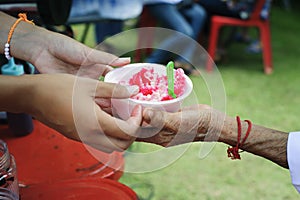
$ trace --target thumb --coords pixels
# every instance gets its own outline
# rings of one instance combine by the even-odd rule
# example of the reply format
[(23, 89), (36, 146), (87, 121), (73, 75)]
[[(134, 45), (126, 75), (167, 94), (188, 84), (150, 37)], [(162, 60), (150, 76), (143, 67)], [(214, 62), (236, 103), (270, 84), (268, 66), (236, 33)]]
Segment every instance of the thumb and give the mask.
[(99, 82), (96, 89), (96, 97), (109, 98), (128, 98), (138, 93), (139, 91), (139, 87), (135, 85), (125, 86), (119, 84), (113, 83), (108, 83), (99, 81)]
[(149, 109), (151, 108), (146, 108), (143, 112), (143, 117), (146, 123), (147, 123), (154, 127), (159, 128), (165, 127), (167, 122), (167, 117), (168, 113), (159, 110)]
[(146, 128), (145, 134), (139, 135), (140, 138), (151, 137), (158, 133), (162, 133), (164, 134), (171, 135), (177, 133), (179, 128), (180, 128), (180, 118), (178, 118), (178, 113), (171, 113), (158, 110), (150, 109), (151, 108), (146, 108), (143, 113), (143, 118), (146, 123), (150, 124), (150, 128)]
[(127, 123), (132, 124), (133, 127), (136, 127), (135, 133), (140, 126), (142, 122), (142, 106), (140, 105), (136, 105), (133, 110), (130, 117), (127, 121)]

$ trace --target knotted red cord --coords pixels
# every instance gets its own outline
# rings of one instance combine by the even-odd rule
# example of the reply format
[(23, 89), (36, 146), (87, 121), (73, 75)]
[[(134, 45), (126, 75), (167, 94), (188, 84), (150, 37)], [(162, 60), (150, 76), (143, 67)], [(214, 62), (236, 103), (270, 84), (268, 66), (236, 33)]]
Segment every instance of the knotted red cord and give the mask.
[(242, 130), (241, 125), (241, 121), (239, 116), (236, 117), (238, 128), (237, 143), (235, 147), (228, 147), (227, 151), (228, 157), (234, 160), (235, 159), (241, 159), (240, 154), (238, 153), (240, 153), (239, 149), (244, 143), (248, 137), (250, 133), (252, 126), (252, 125), (251, 121), (247, 120), (243, 120), (246, 121), (248, 124), (248, 128), (245, 136), (242, 141), (243, 142), (240, 142), (241, 138), (241, 134)]

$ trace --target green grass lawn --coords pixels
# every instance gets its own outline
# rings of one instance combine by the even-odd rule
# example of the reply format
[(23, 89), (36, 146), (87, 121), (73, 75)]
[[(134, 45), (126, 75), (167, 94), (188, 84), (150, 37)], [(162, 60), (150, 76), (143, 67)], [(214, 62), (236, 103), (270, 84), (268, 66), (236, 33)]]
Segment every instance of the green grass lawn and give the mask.
[[(263, 73), (262, 59), (261, 55), (247, 55), (244, 51), (245, 45), (233, 44), (228, 51), (228, 56), (226, 61), (218, 65), (224, 84), (226, 92), (226, 113), (231, 116), (239, 115), (243, 119), (250, 119), (254, 123), (288, 132), (300, 130), (299, 116), (300, 110), (300, 47), (300, 26), (298, 22), (300, 18), (300, 12), (289, 12), (278, 7), (273, 7), (271, 21), (274, 73), (268, 76)], [(170, 165), (156, 171), (136, 174), (132, 173), (125, 173), (119, 181), (131, 187), (141, 196), (146, 197), (149, 191), (142, 184), (149, 184), (153, 186), (154, 190), (153, 200), (192, 200), (196, 199), (207, 200), (254, 200), (291, 200), (300, 199), (300, 195), (296, 191), (291, 184), (289, 172), (273, 163), (245, 152), (241, 154), (243, 160), (233, 161), (227, 158), (226, 151), (227, 145), (217, 144), (209, 154), (203, 160), (198, 157), (202, 144), (196, 143), (188, 146), (187, 150), (180, 158)], [(198, 87), (200, 103), (210, 103), (207, 92), (200, 93), (203, 87), (202, 82), (194, 78), (195, 87)], [(136, 143), (132, 147), (133, 151), (148, 151), (161, 149), (153, 145)], [(127, 45), (128, 41), (117, 41), (117, 45)], [(93, 45), (93, 38), (89, 35), (89, 45)], [(139, 189), (136, 185), (140, 185)]]

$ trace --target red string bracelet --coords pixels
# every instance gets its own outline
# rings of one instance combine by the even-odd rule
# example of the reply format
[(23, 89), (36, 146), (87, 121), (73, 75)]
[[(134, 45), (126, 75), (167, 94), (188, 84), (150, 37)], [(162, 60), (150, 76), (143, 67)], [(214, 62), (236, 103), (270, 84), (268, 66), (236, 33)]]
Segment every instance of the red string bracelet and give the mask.
[(239, 149), (244, 143), (248, 137), (250, 133), (252, 126), (252, 125), (251, 121), (247, 120), (243, 120), (246, 121), (248, 124), (248, 126), (246, 134), (242, 141), (240, 143), (241, 138), (241, 134), (242, 130), (241, 125), (241, 121), (239, 116), (236, 117), (238, 128), (237, 143), (235, 147), (228, 147), (227, 151), (228, 157), (234, 160), (235, 159), (241, 159), (240, 154), (238, 153), (240, 153)]

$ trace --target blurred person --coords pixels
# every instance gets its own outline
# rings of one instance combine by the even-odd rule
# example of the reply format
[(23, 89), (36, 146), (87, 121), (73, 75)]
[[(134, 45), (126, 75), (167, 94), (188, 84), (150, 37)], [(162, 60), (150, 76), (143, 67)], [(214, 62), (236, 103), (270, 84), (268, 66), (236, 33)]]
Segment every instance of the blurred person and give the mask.
[(113, 54), (115, 46), (107, 43), (101, 43), (111, 36), (115, 35), (123, 31), (124, 25), (125, 20), (131, 19), (139, 16), (142, 10), (143, 4), (143, 0), (130, 0), (132, 1), (124, 0), (93, 0), (99, 2), (99, 11), (100, 15), (104, 20), (95, 23), (95, 31), (96, 41), (99, 45), (101, 42), (100, 49)]
[[(258, 0), (240, 0), (236, 1), (232, 0), (196, 0), (202, 7), (206, 9), (208, 17), (209, 18), (214, 15), (218, 15), (246, 20), (250, 17), (255, 5)], [(261, 53), (261, 49), (262, 47), (261, 43), (259, 39), (252, 39), (249, 33), (249, 28), (247, 27), (237, 28), (232, 26), (228, 37), (223, 40), (225, 41), (220, 41), (220, 45), (217, 52), (216, 60), (220, 60), (224, 56), (226, 55), (226, 48), (228, 48), (230, 44), (234, 41), (240, 42), (248, 44), (248, 45), (245, 49), (246, 52), (251, 53)], [(266, 1), (261, 11), (261, 19), (266, 21), (269, 17), (271, 6), (272, 0), (266, 0)]]
[[(144, 7), (149, 10), (150, 14), (159, 22), (163, 28), (167, 28), (181, 33), (197, 41), (198, 37), (201, 32), (206, 20), (206, 12), (201, 6), (197, 4), (192, 0), (144, 0)], [(175, 59), (175, 67), (179, 67), (183, 68), (188, 75), (199, 75), (197, 70), (194, 69), (189, 63), (193, 57), (194, 52), (196, 47), (192, 44), (182, 44), (183, 51), (182, 55), (178, 55)], [(155, 63), (164, 63), (170, 60), (170, 56), (169, 52), (156, 49), (146, 60), (146, 62)], [(162, 49), (167, 49), (172, 47), (179, 43), (178, 39), (175, 34), (161, 43), (160, 47)]]
[[(37, 68), (39, 72), (44, 74), (15, 76), (0, 75), (0, 111), (5, 111), (13, 113), (28, 113), (36, 119), (67, 137), (74, 140), (80, 141), (100, 150), (106, 152), (121, 151), (127, 148), (134, 140), (133, 136), (137, 131), (142, 119), (141, 107), (137, 106), (129, 119), (125, 121), (116, 118), (111, 115), (111, 109), (110, 102), (112, 98), (127, 98), (139, 92), (138, 86), (127, 87), (116, 84), (106, 83), (96, 80), (101, 76), (113, 69), (111, 66), (123, 66), (130, 62), (130, 58), (119, 58), (114, 55), (92, 49), (67, 36), (47, 30), (44, 28), (33, 25), (24, 14), (19, 14), (19, 20), (0, 11), (0, 22), (1, 26), (0, 33), (0, 53), (5, 55), (7, 59), (11, 59), (11, 56), (31, 63)], [(80, 133), (76, 125), (80, 126)]]
[(300, 132), (291, 132), (289, 133), (253, 124), (248, 120), (241, 121), (239, 117), (233, 118), (219, 111), (214, 109), (207, 105), (196, 105), (185, 108), (178, 112), (172, 113), (156, 110), (148, 108), (143, 111), (143, 120), (150, 125), (142, 132), (144, 135), (136, 140), (157, 144), (165, 147), (192, 142), (204, 141), (205, 142), (220, 142), (233, 146), (228, 148), (227, 153), (231, 159), (240, 159), (240, 149), (269, 160), (290, 171), (292, 183), (300, 194), (300, 161), (299, 157), (300, 153)]
[(105, 51), (106, 52), (112, 53), (114, 52), (114, 48), (112, 45), (108, 44), (102, 42), (109, 37), (119, 33), (123, 31), (123, 27), (124, 21), (120, 20), (107, 20), (109, 21), (96, 22), (95, 25), (95, 33), (97, 45), (101, 43), (101, 50)]
[(142, 10), (143, 4), (142, 0), (86, 0), (73, 0), (72, 6), (69, 19), (72, 21), (78, 21), (84, 23), (88, 23), (93, 22), (95, 26), (94, 27), (94, 33), (97, 44), (102, 43), (98, 48), (110, 53), (114, 53), (114, 47), (110, 44), (102, 42), (109, 37), (122, 32), (125, 20), (131, 19), (136, 17), (140, 14)]

